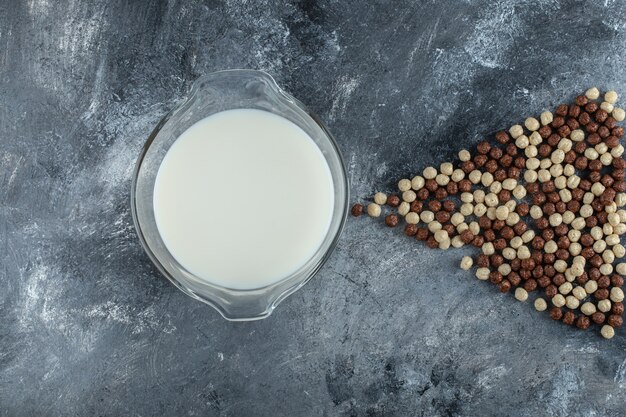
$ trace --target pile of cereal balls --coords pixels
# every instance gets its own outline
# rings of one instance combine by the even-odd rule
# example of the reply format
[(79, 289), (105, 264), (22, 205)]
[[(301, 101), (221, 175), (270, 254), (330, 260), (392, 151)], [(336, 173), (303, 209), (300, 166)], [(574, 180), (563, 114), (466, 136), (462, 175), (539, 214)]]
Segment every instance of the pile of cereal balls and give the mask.
[(460, 261), (461, 268), (467, 270), (476, 265), (475, 277), (495, 284), (503, 294), (512, 290), (517, 300), (526, 301), (532, 292), (540, 293), (533, 303), (538, 312), (548, 310), (551, 318), (585, 330), (593, 323), (601, 326), (601, 335), (610, 340), (614, 335), (614, 329), (622, 326), (624, 309), (623, 277), (626, 273), (626, 263), (621, 263), (626, 251), (619, 238), (626, 232), (626, 162), (623, 158), (624, 147), (619, 143), (625, 129), (617, 124), (625, 119), (625, 111), (615, 106), (617, 93), (609, 90), (602, 97), (596, 87), (575, 98), (573, 103), (559, 105), (554, 112), (545, 111), (538, 118), (530, 117), (521, 124), (496, 133), (494, 140), (480, 142), (473, 153), (461, 149), (458, 161), (442, 163), (438, 168), (426, 166), (421, 175), (399, 180), (397, 193), (388, 194), (377, 192), (368, 207), (356, 203), (352, 208), (352, 216), (360, 216), (365, 209), (370, 217), (384, 216), (385, 223), (392, 228), (403, 223), (406, 236), (426, 242), (427, 247), (445, 249), (470, 245), (480, 248), (481, 254), (474, 259), (467, 256)]

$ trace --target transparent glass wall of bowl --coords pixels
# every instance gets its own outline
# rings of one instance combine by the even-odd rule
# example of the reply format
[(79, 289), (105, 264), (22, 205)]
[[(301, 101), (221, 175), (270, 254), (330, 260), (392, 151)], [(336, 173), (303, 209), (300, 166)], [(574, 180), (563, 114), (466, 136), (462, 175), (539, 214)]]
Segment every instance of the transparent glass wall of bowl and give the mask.
[[(165, 117), (153, 131), (144, 147), (136, 165), (131, 195), (131, 203), (134, 222), (142, 244), (150, 258), (162, 273), (183, 292), (214, 307), (228, 320), (252, 320), (267, 317), (278, 303), (305, 284), (320, 268), (334, 247), (345, 221), (349, 198), (346, 172), (342, 158), (334, 139), (318, 118), (297, 100), (281, 90), (270, 76), (262, 71), (244, 70), (229, 70), (209, 74), (197, 80), (193, 86), (187, 100)], [(236, 290), (213, 285), (191, 274), (172, 257), (158, 233), (153, 208), (153, 193), (157, 172), (166, 153), (179, 136), (197, 121), (217, 112), (239, 108), (247, 108), (265, 110), (286, 118), (301, 127), (315, 142), (322, 152), (330, 168), (335, 192), (335, 205), (330, 227), (323, 244), (310, 260), (292, 275), (270, 286), (252, 290)]]

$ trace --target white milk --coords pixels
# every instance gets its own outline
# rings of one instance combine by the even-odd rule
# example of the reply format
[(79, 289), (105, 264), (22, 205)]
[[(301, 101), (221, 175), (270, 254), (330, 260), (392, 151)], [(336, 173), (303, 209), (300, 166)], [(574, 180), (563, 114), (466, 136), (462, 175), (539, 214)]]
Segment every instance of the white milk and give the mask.
[(154, 209), (158, 230), (168, 250), (179, 263), (191, 273), (211, 283), (234, 289), (255, 289), (274, 283), (291, 274), (308, 261), (320, 246), (329, 228), (334, 204), (334, 190), (330, 170), (320, 150), (309, 136), (295, 124), (279, 116), (261, 110), (238, 109), (217, 113), (197, 122), (181, 135), (167, 153), (158, 171), (154, 192)]

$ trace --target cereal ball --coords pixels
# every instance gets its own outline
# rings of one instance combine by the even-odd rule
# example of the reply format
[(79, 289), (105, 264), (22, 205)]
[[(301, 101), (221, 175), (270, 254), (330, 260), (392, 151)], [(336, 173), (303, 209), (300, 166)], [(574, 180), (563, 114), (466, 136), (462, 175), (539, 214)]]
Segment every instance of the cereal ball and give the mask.
[(604, 313), (608, 312), (610, 311), (612, 306), (610, 301), (606, 299), (598, 301), (598, 302), (597, 306), (598, 310)]
[(407, 190), (402, 193), (402, 199), (407, 202), (410, 203), (416, 200), (417, 196), (415, 192), (412, 190)]
[(419, 222), (420, 218), (419, 214), (414, 212), (410, 212), (406, 214), (405, 219), (406, 223), (411, 224), (416, 224)]
[(592, 87), (585, 92), (585, 96), (589, 99), (591, 100), (595, 100), (599, 98), (600, 94), (599, 90), (595, 87)]
[(626, 263), (620, 263), (616, 265), (616, 272), (621, 275), (626, 275)]
[(410, 204), (406, 202), (402, 202), (398, 207), (398, 214), (402, 216), (405, 216), (410, 210)]
[(438, 174), (437, 170), (433, 167), (429, 167), (431, 166), (427, 167), (423, 170), (423, 177), (426, 179), (434, 179), (437, 175)]
[(617, 287), (612, 287), (610, 293), (610, 297), (611, 301), (616, 302), (622, 302), (624, 299), (624, 294), (621, 288)]
[(524, 122), (526, 128), (531, 131), (535, 131), (538, 130), (540, 126), (539, 121), (538, 122), (536, 118), (530, 117), (525, 120), (525, 124)]
[(612, 112), (614, 108), (613, 104), (610, 103), (606, 101), (604, 101), (600, 104), (600, 108), (605, 111), (605, 112), (610, 113)]
[(516, 139), (517, 138), (521, 135), (523, 134), (523, 130), (522, 126), (518, 125), (513, 125), (509, 130), (509, 134), (510, 134), (512, 138)]
[(407, 179), (401, 179), (398, 183), (398, 187), (399, 191), (404, 192), (409, 190), (413, 187), (412, 186), (411, 180)]
[(626, 116), (626, 113), (624, 109), (620, 108), (614, 108), (612, 112), (612, 116), (616, 121), (620, 122), (624, 120)]
[(593, 315), (596, 311), (596, 307), (593, 303), (589, 302), (585, 302), (581, 307), (580, 309), (582, 313), (588, 316), (589, 316)]
[(375, 203), (370, 203), (367, 208), (367, 212), (369, 216), (374, 217), (379, 217), (381, 214), (381, 206)]
[(464, 256), (461, 261), (460, 265), (461, 269), (465, 270), (469, 270), (472, 266), (473, 265), (473, 261), (471, 257), (467, 256)]
[(552, 299), (552, 301), (553, 305), (557, 307), (561, 307), (565, 305), (566, 303), (566, 301), (564, 296), (560, 294), (556, 294)]
[(612, 104), (616, 103), (618, 98), (618, 94), (614, 91), (612, 90), (605, 92), (604, 98), (605, 102), (607, 102)]
[(608, 325), (604, 325), (601, 329), (601, 334), (604, 338), (609, 339), (613, 338), (615, 334), (614, 328)]
[(515, 291), (515, 298), (520, 301), (526, 301), (528, 297), (528, 293), (524, 288), (518, 287)]
[(597, 282), (593, 280), (590, 280), (585, 283), (585, 287), (584, 288), (586, 293), (589, 294), (593, 294), (598, 288)]
[(566, 297), (566, 306), (571, 309), (575, 309), (579, 307), (580, 301), (575, 297), (571, 295)]
[(453, 164), (448, 162), (445, 162), (440, 165), (440, 172), (445, 175), (449, 175), (448, 176), (452, 175), (453, 169), (454, 171)]
[(471, 155), (469, 151), (464, 149), (460, 151), (458, 155), (460, 160), (463, 162), (469, 161), (471, 159)]
[(540, 116), (541, 124), (545, 126), (550, 124), (553, 120), (553, 114), (549, 111), (544, 111)]
[(489, 277), (490, 272), (489, 268), (483, 267), (477, 269), (475, 274), (478, 279), (481, 280), (487, 280)]
[(572, 295), (578, 299), (579, 300), (584, 300), (582, 299), (586, 298), (587, 294), (584, 288), (579, 286), (576, 287), (572, 289)]
[(412, 178), (411, 183), (411, 188), (416, 191), (417, 191), (423, 188), (425, 184), (425, 180), (423, 177), (419, 176), (416, 176)]
[(534, 303), (534, 306), (537, 311), (545, 311), (547, 308), (547, 304), (544, 298), (537, 298)]
[(386, 204), (387, 200), (387, 196), (386, 194), (381, 192), (377, 192), (374, 196), (374, 202), (379, 205), (383, 205)]

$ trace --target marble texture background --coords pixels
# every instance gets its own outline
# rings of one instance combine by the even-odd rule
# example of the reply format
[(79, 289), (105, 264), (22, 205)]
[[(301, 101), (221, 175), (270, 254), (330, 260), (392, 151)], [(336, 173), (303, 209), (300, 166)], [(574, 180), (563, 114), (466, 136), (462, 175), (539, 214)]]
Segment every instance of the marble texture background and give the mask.
[(142, 251), (133, 228), (128, 204), (131, 172), (142, 143), (161, 117), (180, 101), (198, 75), (226, 68), (261, 68), (273, 74), (281, 85), (319, 114), (337, 138), (347, 162), (353, 196), (367, 196), (376, 189), (391, 189), (396, 179), (453, 156), (458, 149), (594, 85), (626, 92), (626, 3), (622, 1), (488, 0), (446, 1), (187, 1), (3, 0), (0, 7), (0, 416), (171, 416), (626, 416), (626, 339), (623, 332), (607, 343), (596, 331), (580, 332), (560, 324), (456, 267), (460, 258), (471, 250), (432, 251), (369, 219), (350, 220), (333, 256), (314, 280), (283, 303), (268, 320), (249, 323), (227, 323), (212, 309), (183, 295), (158, 274)]

